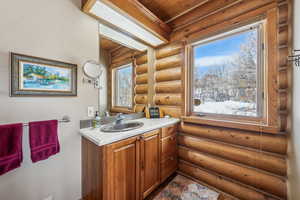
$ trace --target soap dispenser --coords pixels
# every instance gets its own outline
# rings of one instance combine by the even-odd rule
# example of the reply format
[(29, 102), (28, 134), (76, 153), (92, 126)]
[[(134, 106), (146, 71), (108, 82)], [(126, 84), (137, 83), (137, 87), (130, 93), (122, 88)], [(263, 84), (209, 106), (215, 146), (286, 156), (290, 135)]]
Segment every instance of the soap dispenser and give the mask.
[(99, 128), (100, 127), (100, 123), (101, 117), (100, 119), (99, 113), (100, 112), (96, 111), (95, 117), (93, 121), (93, 128)]

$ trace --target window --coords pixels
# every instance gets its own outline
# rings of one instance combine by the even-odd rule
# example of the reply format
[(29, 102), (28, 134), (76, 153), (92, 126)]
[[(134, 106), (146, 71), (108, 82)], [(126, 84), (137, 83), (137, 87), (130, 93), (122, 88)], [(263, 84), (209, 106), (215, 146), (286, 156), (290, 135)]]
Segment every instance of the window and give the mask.
[(130, 64), (124, 65), (120, 67), (113, 69), (113, 94), (114, 92), (113, 105), (115, 107), (120, 107), (131, 108), (132, 106), (133, 98), (132, 100), (133, 92), (133, 68), (131, 62)]
[(250, 25), (192, 44), (192, 56), (191, 85), (191, 111), (197, 115), (201, 114), (206, 115), (212, 114), (251, 117), (263, 117), (264, 111), (263, 112), (264, 104), (263, 96), (264, 88), (264, 59), (263, 22)]

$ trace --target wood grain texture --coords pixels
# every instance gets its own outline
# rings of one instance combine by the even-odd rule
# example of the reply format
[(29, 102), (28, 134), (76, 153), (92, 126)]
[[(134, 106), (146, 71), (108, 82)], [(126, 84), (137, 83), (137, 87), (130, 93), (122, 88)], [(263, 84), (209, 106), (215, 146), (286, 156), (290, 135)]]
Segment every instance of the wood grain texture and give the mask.
[(175, 55), (174, 55), (160, 59), (156, 61), (156, 70), (160, 70), (172, 68), (178, 67), (182, 65), (182, 61), (183, 57), (179, 54)]
[(269, 152), (285, 155), (287, 154), (287, 138), (283, 135), (278, 135), (262, 134), (254, 132), (229, 129), (216, 127), (206, 126), (200, 126), (186, 123), (182, 123), (180, 127), (180, 131), (183, 132), (188, 133), (205, 138), (209, 138), (210, 139), (228, 143), (252, 148)]
[(148, 71), (148, 65), (147, 64), (143, 64), (141, 65), (137, 65), (136, 68), (136, 74), (140, 75), (141, 74), (146, 74)]
[(230, 180), (224, 178), (215, 174), (209, 172), (189, 163), (180, 160), (179, 163), (179, 170), (183, 173), (198, 179), (199, 180), (229, 194), (242, 200), (255, 200), (275, 200), (275, 198), (265, 194), (263, 194), (254, 190), (239, 184)]
[[(157, 18), (152, 17), (156, 15), (153, 15), (150, 11), (145, 8), (141, 7), (136, 1), (126, 0), (102, 0), (102, 2), (129, 19), (140, 26), (147, 30), (160, 39), (165, 42), (167, 42), (171, 29), (163, 22)], [(103, 20), (100, 18), (90, 13), (90, 10), (84, 9), (84, 13), (85, 12), (90, 15), (99, 20)], [(126, 30), (121, 30), (121, 31), (126, 33), (131, 36), (130, 32)], [(85, 4), (89, 4), (89, 1), (87, 3)], [(90, 0), (90, 1), (94, 1), (95, 0)]]
[(229, 7), (240, 2), (239, 0), (211, 0), (204, 4), (189, 12), (173, 20), (168, 23), (173, 29), (176, 29), (181, 28), (204, 18), (206, 18), (216, 12), (224, 10)]
[(182, 112), (181, 107), (175, 106), (160, 106), (160, 110), (161, 108), (163, 112), (165, 114), (163, 115), (168, 115), (172, 117), (179, 118), (182, 114)]
[(175, 55), (177, 55), (181, 53), (184, 47), (184, 44), (181, 42), (177, 42), (175, 43), (171, 43), (161, 47), (157, 49), (156, 50), (156, 58), (157, 60), (168, 57)]
[(147, 94), (148, 92), (148, 85), (136, 85), (135, 89), (135, 93), (138, 94)]
[(158, 95), (155, 95), (154, 97), (154, 101), (156, 105), (164, 105), (177, 106), (181, 106), (183, 102), (182, 103), (182, 99), (181, 94), (162, 94)]
[(156, 93), (181, 93), (182, 89), (182, 86), (181, 81), (175, 81), (173, 82), (164, 82), (155, 84), (155, 89)]
[(148, 101), (148, 96), (146, 95), (136, 95), (135, 98), (135, 103), (138, 104), (142, 104), (147, 105)]
[(186, 148), (180, 147), (179, 150), (179, 158), (196, 165), (202, 167), (200, 168), (208, 169), (222, 175), (233, 179), (245, 184), (267, 192), (272, 195), (274, 195), (283, 198), (287, 198), (287, 190), (285, 181), (281, 178), (276, 177), (268, 174), (257, 171), (257, 170), (242, 166), (238, 164), (229, 162), (225, 160), (219, 159), (200, 152), (193, 151)]
[[(206, 28), (217, 24), (237, 17), (241, 15), (261, 7), (276, 2), (273, 0), (267, 0), (263, 1), (259, 0), (253, 0), (251, 1), (242, 1), (242, 2), (231, 7), (230, 7), (224, 11), (218, 12), (206, 18), (204, 18), (190, 25), (176, 31), (172, 33), (171, 37), (171, 41), (178, 41), (184, 38), (188, 35)], [(273, 7), (277, 6), (275, 4)]]
[(185, 147), (202, 152), (215, 156), (238, 163), (264, 170), (277, 175), (282, 176), (287, 176), (287, 165), (286, 161), (283, 157), (276, 155), (270, 154), (265, 152), (253, 150), (248, 148), (243, 148), (245, 147), (231, 145), (227, 143), (219, 142), (215, 140), (212, 140), (199, 137), (194, 137), (189, 135), (183, 134), (178, 135), (178, 144)]
[(160, 183), (160, 150), (159, 152), (160, 146), (160, 130), (156, 130), (142, 135), (141, 140), (141, 189), (142, 195), (141, 195), (143, 199), (149, 195)]
[(83, 200), (88, 200), (103, 199), (103, 184), (104, 184), (103, 180), (99, 179), (99, 177), (102, 177), (104, 172), (104, 156), (102, 150), (102, 148), (98, 147), (91, 142), (84, 138), (83, 137), (81, 141), (82, 149), (81, 147), (82, 155), (82, 196)]
[(163, 128), (161, 129), (160, 142), (160, 165), (161, 169), (160, 174), (160, 178), (161, 182), (165, 181), (168, 177), (176, 171), (178, 167), (178, 163), (177, 140), (177, 135), (178, 127), (176, 123), (175, 125), (171, 125)]
[(204, 0), (174, 0), (170, 1), (152, 0), (139, 0), (142, 4), (148, 8), (157, 16), (164, 21), (170, 20), (172, 18), (192, 8), (196, 5), (200, 3), (206, 1)]
[(135, 56), (135, 82), (134, 99), (135, 103), (140, 105), (136, 105), (134, 109), (136, 113), (137, 112), (142, 112), (148, 103), (149, 97), (148, 98), (149, 86), (150, 82), (149, 81), (149, 72), (148, 68), (149, 68), (148, 56), (148, 52), (145, 52)]
[(147, 63), (148, 62), (148, 58), (147, 53), (147, 52), (140, 55), (136, 56), (136, 64), (138, 65), (142, 65)]
[(117, 43), (103, 37), (101, 37), (100, 40), (100, 45), (101, 49), (108, 50), (106, 51), (111, 51), (119, 47), (121, 47), (121, 45)]
[(170, 81), (181, 80), (181, 74), (182, 76), (181, 68), (172, 68), (174, 69), (170, 69), (158, 71), (155, 74), (155, 79), (156, 83), (161, 82)]
[(148, 74), (143, 74), (139, 75), (136, 75), (135, 80), (136, 85), (141, 84), (147, 84), (148, 82)]

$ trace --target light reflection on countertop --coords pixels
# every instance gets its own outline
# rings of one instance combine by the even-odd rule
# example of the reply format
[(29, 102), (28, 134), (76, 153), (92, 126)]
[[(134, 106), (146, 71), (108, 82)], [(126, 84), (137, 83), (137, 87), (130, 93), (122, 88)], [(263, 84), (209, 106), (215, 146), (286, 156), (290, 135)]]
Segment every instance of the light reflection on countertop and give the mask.
[(129, 122), (140, 122), (144, 123), (143, 127), (136, 129), (124, 132), (117, 132), (109, 133), (100, 131), (101, 127), (99, 128), (88, 128), (80, 129), (80, 134), (87, 139), (99, 146), (103, 146), (104, 145), (113, 143), (122, 140), (135, 136), (154, 130), (162, 128), (180, 122), (180, 119), (174, 118), (164, 118), (154, 119), (140, 118), (142, 119), (130, 120), (126, 121)]

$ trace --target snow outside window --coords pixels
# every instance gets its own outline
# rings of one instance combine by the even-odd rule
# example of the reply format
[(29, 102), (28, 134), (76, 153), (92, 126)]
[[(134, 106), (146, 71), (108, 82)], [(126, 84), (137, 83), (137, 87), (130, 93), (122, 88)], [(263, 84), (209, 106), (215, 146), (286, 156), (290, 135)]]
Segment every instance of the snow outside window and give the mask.
[(132, 78), (133, 76), (133, 69), (132, 64), (128, 64), (114, 69), (114, 74), (113, 78), (114, 82), (114, 106), (117, 107), (122, 107), (131, 108), (132, 106), (133, 82)]
[(257, 23), (257, 24), (243, 27), (233, 31), (196, 43), (192, 47), (192, 61), (193, 65), (192, 70), (192, 112), (202, 114), (215, 114), (239, 116), (254, 117), (261, 117), (263, 114), (263, 87), (264, 58), (263, 54), (264, 50), (263, 35), (263, 23)]

